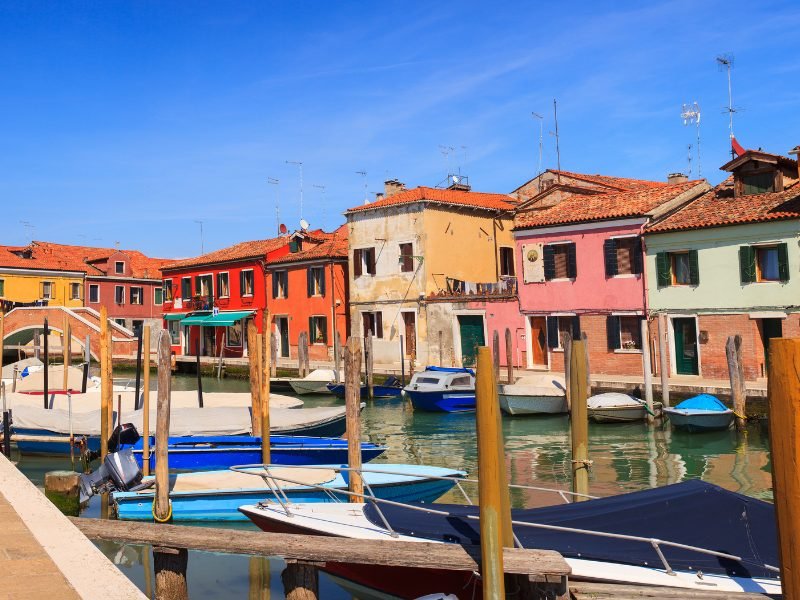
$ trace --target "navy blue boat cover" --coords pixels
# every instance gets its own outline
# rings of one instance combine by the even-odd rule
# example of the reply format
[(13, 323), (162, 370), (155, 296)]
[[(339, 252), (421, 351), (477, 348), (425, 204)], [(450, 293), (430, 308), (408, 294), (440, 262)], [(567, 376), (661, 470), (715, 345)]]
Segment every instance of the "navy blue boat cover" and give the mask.
[(468, 373), (474, 376), (475, 374), (473, 370), (468, 368), (463, 368), (430, 366), (426, 366), (425, 370), (435, 372), (458, 373)]
[[(543, 508), (512, 510), (512, 520), (553, 525), (603, 532), (626, 534), (686, 544), (742, 557), (741, 563), (683, 549), (662, 545), (661, 549), (673, 569), (745, 577), (763, 577), (776, 578), (777, 574), (763, 568), (764, 564), (778, 566), (777, 533), (773, 506), (766, 502), (738, 494), (699, 480), (690, 480), (682, 483), (610, 497)], [(663, 568), (655, 549), (648, 543), (514, 525), (514, 532), (525, 548), (555, 550), (567, 557)], [(395, 531), (405, 535), (468, 545), (479, 544), (479, 520), (465, 517), (478, 514), (478, 507), (446, 504), (418, 505), (448, 511), (452, 515), (447, 517), (382, 503), (380, 508)], [(384, 527), (375, 507), (370, 503), (365, 509), (366, 515), (374, 525)]]

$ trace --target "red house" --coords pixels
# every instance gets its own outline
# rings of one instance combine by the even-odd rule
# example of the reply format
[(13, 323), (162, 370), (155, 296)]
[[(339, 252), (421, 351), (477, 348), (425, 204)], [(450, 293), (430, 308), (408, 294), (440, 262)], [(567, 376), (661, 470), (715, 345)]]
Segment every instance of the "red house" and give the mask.
[[(288, 236), (245, 242), (197, 257), (174, 262), (163, 267), (164, 322), (171, 335), (173, 353), (185, 355), (240, 357), (246, 355), (246, 327), (248, 319), (254, 319), (260, 333), (264, 307), (268, 306), (274, 315), (273, 303), (287, 298), (272, 295), (273, 284), (283, 290), (297, 288), (295, 271), (307, 268), (302, 258), (296, 267), (296, 259), (288, 258), (273, 283), (272, 265), (291, 255), (303, 255), (317, 260), (317, 264), (326, 264), (318, 256), (304, 255), (319, 246), (334, 247), (335, 234), (318, 231), (300, 231)], [(297, 338), (293, 331), (307, 330), (312, 325), (322, 328), (322, 321), (308, 318), (331, 315), (331, 305), (327, 304), (327, 312), (321, 313), (318, 304), (324, 301), (315, 296), (308, 302), (295, 301), (294, 294), (290, 303), (285, 301), (275, 322), (279, 333), (283, 334), (280, 351), (283, 356), (289, 356), (289, 338)], [(310, 357), (317, 357), (322, 350), (310, 348)], [(343, 306), (346, 295), (337, 295)], [(292, 271), (291, 283), (287, 275)], [(304, 322), (302, 328), (294, 324)]]

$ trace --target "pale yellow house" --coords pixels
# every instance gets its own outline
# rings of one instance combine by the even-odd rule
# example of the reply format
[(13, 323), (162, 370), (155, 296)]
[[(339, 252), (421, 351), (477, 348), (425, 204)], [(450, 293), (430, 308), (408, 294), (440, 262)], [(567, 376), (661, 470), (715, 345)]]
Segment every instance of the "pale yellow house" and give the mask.
[(0, 246), (0, 306), (4, 311), (15, 306), (36, 304), (75, 307), (84, 306), (84, 282), (86, 265), (70, 254), (49, 251), (33, 243), (25, 247)]
[(350, 250), (349, 278), (352, 334), (360, 336), (371, 330), (374, 336), (375, 361), (384, 364), (399, 364), (401, 350), (406, 357), (415, 356), (417, 366), (429, 363), (455, 365), (472, 364), (474, 347), (487, 342), (485, 311), (474, 305), (482, 299), (507, 299), (516, 295), (516, 285), (512, 229), (515, 200), (508, 195), (473, 192), (463, 186), (454, 186), (448, 189), (420, 187), (408, 190), (396, 181), (388, 181), (385, 195), (374, 202), (349, 209), (345, 214), (348, 222)]

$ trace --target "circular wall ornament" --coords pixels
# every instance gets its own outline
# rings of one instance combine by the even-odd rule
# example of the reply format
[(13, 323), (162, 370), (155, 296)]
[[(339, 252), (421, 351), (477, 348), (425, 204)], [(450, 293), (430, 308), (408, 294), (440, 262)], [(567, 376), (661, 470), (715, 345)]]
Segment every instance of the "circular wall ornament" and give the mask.
[(527, 252), (527, 258), (529, 262), (535, 262), (538, 260), (539, 256), (538, 250), (534, 249), (532, 249)]

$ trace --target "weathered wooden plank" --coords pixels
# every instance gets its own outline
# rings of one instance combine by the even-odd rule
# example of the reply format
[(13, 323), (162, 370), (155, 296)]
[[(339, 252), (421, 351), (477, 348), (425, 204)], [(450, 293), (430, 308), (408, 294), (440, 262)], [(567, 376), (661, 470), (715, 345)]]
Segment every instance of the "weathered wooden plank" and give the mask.
[(725, 592), (689, 589), (664, 587), (594, 583), (588, 582), (570, 582), (569, 587), (571, 595), (574, 600), (628, 600), (646, 598), (651, 598), (661, 600), (720, 600), (724, 598), (734, 598), (738, 600), (763, 600), (769, 596), (757, 593), (742, 593), (732, 594)]
[[(437, 568), (462, 571), (477, 571), (481, 548), (468, 546), (422, 542), (405, 542), (385, 540), (359, 540), (355, 543), (344, 543), (341, 538), (239, 531), (233, 536), (230, 529), (197, 527), (83, 518), (69, 518), (88, 539), (150, 544), (212, 552), (267, 556), (280, 556), (290, 560), (424, 568)], [(543, 550), (504, 549), (504, 572), (511, 574), (569, 575), (571, 569), (558, 552)]]

